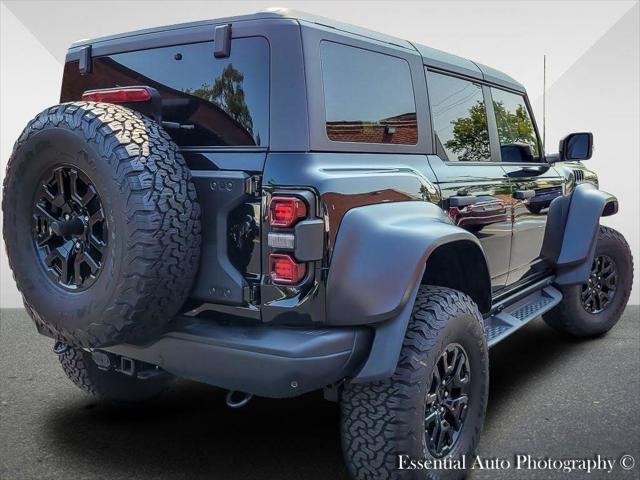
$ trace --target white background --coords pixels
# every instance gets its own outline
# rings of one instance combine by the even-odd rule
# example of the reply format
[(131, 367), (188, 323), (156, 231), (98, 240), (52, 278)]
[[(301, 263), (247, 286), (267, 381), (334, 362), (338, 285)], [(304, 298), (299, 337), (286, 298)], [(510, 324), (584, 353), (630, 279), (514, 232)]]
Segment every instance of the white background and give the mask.
[[(289, 7), (359, 25), (447, 51), (481, 62), (508, 73), (527, 87), (538, 121), (541, 125), (542, 57), (547, 54), (547, 151), (555, 151), (558, 140), (571, 131), (593, 131), (595, 138), (595, 154), (588, 166), (598, 172), (602, 189), (616, 194), (620, 201), (620, 214), (605, 219), (604, 223), (621, 231), (630, 243), (636, 261), (635, 278), (639, 276), (640, 254), (639, 214), (640, 146), (640, 50), (640, 9), (637, 1), (539, 2), (512, 1), (440, 2), (289, 2), (283, 1), (274, 6)], [(64, 58), (68, 45), (75, 40), (161, 25), (254, 12), (275, 5), (265, 2), (107, 2), (1, 1), (0, 6), (0, 153), (2, 177), (14, 142), (27, 122), (39, 111), (58, 102)], [(0, 307), (20, 307), (21, 302), (6, 261), (6, 253), (2, 243), (0, 257), (1, 280)], [(630, 303), (639, 304), (639, 291), (635, 286)]]

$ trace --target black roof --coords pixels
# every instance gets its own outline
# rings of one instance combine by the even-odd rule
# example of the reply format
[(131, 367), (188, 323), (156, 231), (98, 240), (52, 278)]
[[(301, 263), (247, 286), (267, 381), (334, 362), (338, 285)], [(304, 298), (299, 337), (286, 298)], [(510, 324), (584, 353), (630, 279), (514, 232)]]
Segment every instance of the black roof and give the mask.
[(103, 42), (129, 37), (209, 25), (214, 25), (247, 21), (273, 19), (292, 19), (311, 27), (315, 25), (334, 29), (389, 44), (412, 51), (417, 51), (423, 58), (425, 64), (481, 80), (485, 80), (518, 91), (525, 92), (524, 86), (504, 73), (482, 64), (426, 46), (418, 44), (368, 29), (322, 17), (290, 9), (280, 8), (270, 8), (254, 14), (229, 17), (157, 27), (102, 37), (94, 39), (84, 39), (73, 43), (70, 48), (73, 49), (91, 44), (95, 46)]

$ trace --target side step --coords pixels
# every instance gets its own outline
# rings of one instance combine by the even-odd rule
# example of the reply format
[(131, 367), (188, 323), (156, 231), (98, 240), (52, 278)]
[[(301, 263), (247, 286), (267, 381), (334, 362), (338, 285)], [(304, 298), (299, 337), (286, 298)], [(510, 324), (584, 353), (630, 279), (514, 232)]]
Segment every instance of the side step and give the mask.
[(547, 286), (542, 289), (534, 292), (512, 304), (506, 307), (498, 313), (485, 319), (485, 330), (487, 337), (489, 347), (493, 346), (532, 320), (551, 309), (562, 301), (562, 293), (552, 286)]

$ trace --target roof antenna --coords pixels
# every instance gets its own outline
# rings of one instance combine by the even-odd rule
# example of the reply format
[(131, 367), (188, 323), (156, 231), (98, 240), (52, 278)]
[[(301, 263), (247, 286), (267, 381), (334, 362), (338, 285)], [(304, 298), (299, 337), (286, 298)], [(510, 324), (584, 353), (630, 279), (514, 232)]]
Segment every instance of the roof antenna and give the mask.
[(542, 131), (543, 141), (543, 151), (546, 155), (546, 53), (543, 56), (543, 107), (542, 105), (543, 111), (542, 127), (543, 133)]

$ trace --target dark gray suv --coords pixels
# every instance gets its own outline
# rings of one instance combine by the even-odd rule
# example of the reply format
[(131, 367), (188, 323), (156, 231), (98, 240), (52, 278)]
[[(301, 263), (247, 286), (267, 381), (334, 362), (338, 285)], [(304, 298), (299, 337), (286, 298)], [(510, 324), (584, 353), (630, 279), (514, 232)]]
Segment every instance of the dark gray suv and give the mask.
[(40, 332), (55, 340), (54, 350), (70, 380), (89, 393), (117, 403), (143, 401), (160, 393), (178, 376), (229, 389), (228, 405), (242, 407), (252, 396), (291, 397), (322, 388), (327, 399), (341, 402), (343, 450), (354, 479), (424, 477), (427, 471), (398, 468), (419, 459), (432, 468), (439, 459), (473, 456), (484, 420), (488, 391), (488, 349), (540, 314), (554, 329), (581, 337), (600, 336), (616, 324), (629, 297), (633, 274), (630, 249), (620, 233), (600, 225), (600, 217), (617, 213), (617, 198), (598, 189), (597, 176), (581, 163), (592, 155), (591, 133), (568, 134), (554, 156), (545, 153), (524, 87), (508, 76), (489, 67), (430, 48), (349, 25), (285, 10), (272, 10), (252, 15), (163, 27), (74, 43), (67, 54), (60, 103), (35, 116), (17, 141), (7, 171), (3, 195), (4, 233), (9, 261), (27, 309)]

